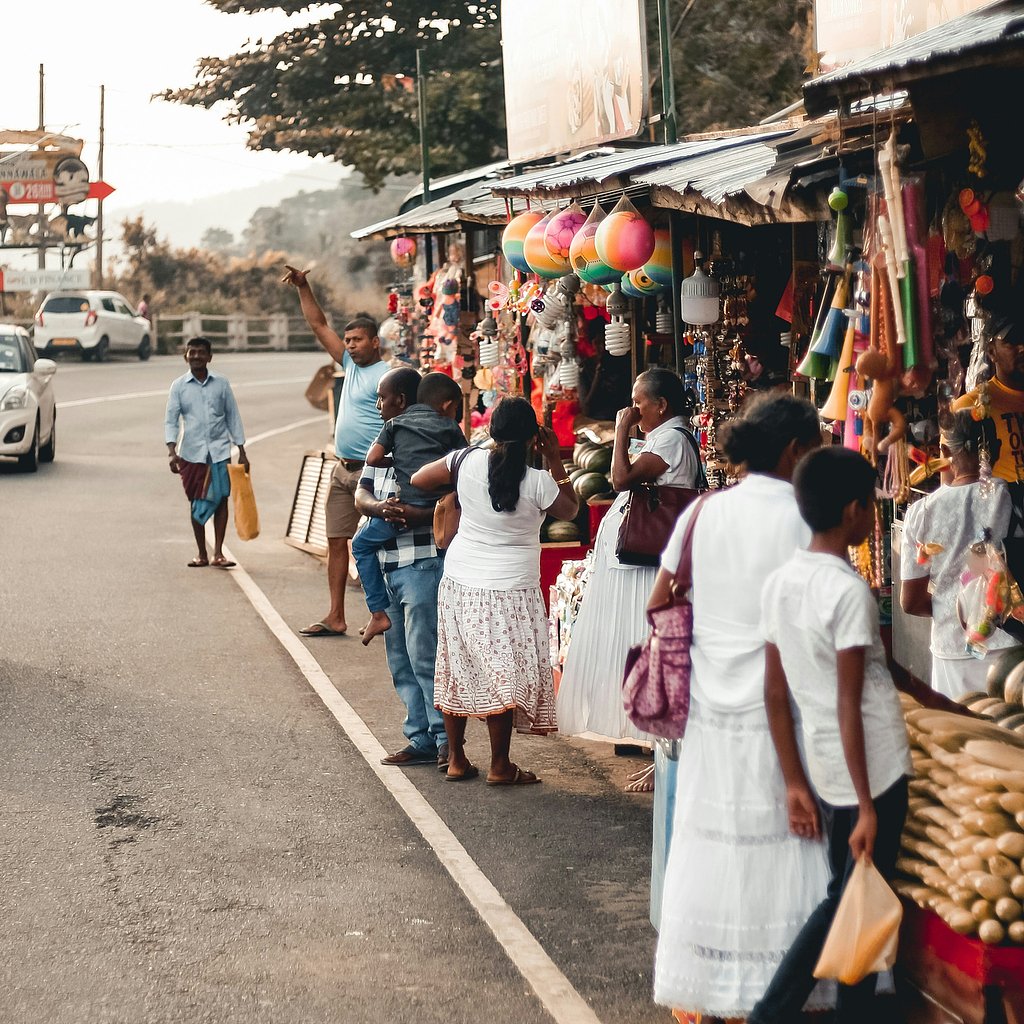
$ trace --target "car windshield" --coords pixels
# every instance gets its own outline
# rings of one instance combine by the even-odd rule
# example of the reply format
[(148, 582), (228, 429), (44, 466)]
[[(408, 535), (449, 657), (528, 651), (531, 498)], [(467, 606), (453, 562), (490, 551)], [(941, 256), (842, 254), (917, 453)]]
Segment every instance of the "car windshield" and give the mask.
[(0, 373), (22, 373), (27, 372), (24, 362), (24, 356), (17, 337), (10, 335), (0, 335)]
[(43, 307), (43, 313), (69, 313), (88, 312), (90, 308), (89, 299), (84, 296), (55, 296), (47, 299)]

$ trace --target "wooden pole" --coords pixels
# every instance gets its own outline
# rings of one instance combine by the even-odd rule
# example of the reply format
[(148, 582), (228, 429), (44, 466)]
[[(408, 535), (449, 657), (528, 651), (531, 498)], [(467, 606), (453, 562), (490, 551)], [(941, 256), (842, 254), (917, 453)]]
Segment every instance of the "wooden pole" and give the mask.
[[(96, 246), (96, 259), (94, 273), (95, 287), (101, 290), (104, 286), (103, 249), (104, 223), (103, 214), (103, 199), (99, 198), (98, 202)], [(101, 84), (100, 93), (99, 138), (98, 161), (98, 180), (104, 180), (104, 151), (105, 129), (105, 86)]]
[[(37, 207), (37, 228), (39, 235), (37, 254), (37, 264), (39, 269), (45, 269), (46, 259), (45, 228), (46, 224), (44, 208), (44, 204), (40, 203)], [(40, 62), (38, 76), (38, 129), (41, 134), (45, 131), (44, 108), (44, 88), (45, 78), (44, 65)], [(43, 149), (41, 141), (38, 148)]]
[(430, 200), (430, 182), (431, 174), (427, 117), (426, 92), (426, 84), (423, 68), (423, 59), (424, 50), (416, 49), (416, 72), (421, 160), (422, 186), (422, 204), (426, 205)]

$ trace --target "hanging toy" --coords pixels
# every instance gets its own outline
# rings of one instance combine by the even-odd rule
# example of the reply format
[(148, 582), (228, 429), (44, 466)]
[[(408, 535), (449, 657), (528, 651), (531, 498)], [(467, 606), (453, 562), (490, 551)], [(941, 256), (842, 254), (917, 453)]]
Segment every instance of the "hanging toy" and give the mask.
[(601, 224), (607, 216), (600, 203), (596, 203), (586, 221), (574, 237), (570, 246), (569, 260), (572, 271), (585, 283), (596, 285), (609, 285), (619, 280), (622, 272), (610, 267), (601, 260), (596, 250), (596, 234)]
[(847, 193), (837, 186), (830, 194), (827, 201), (829, 206), (837, 214), (834, 243), (828, 257), (829, 264), (838, 269), (844, 268), (846, 264), (846, 252), (851, 243), (851, 233), (850, 216), (847, 210), (849, 199)]
[(503, 254), (506, 260), (513, 269), (524, 274), (532, 273), (524, 255), (524, 246), (525, 240), (530, 230), (540, 222), (544, 216), (541, 212), (530, 210), (516, 216), (506, 225), (502, 235), (501, 245)]
[(986, 529), (981, 540), (971, 545), (964, 557), (964, 568), (960, 577), (960, 587), (956, 602), (958, 615), (966, 637), (965, 652), (979, 659), (986, 657), (990, 641), (996, 630), (1010, 617), (1020, 620), (1024, 615), (1024, 601), (1019, 588), (1006, 566), (1005, 555), (1001, 544), (993, 542), (990, 530)]

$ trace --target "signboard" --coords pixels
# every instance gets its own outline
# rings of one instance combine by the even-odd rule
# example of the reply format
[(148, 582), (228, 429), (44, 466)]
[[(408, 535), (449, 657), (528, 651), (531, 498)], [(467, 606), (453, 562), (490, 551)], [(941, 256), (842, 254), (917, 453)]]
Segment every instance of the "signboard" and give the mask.
[(60, 203), (63, 207), (79, 203), (90, 197), (89, 170), (82, 160), (76, 155), (27, 151), (7, 154), (0, 152), (0, 203)]
[(60, 289), (68, 289), (89, 288), (91, 272), (86, 268), (69, 268), (65, 270), (53, 269), (0, 270), (0, 291), (8, 292), (29, 291), (50, 291)]
[[(66, 198), (67, 193), (62, 197), (60, 186), (52, 180), (36, 180), (8, 182), (0, 179), (0, 187), (7, 195), (6, 204), (42, 204), (59, 202), (63, 205), (69, 205), (82, 200)], [(116, 190), (104, 181), (88, 183), (85, 199), (106, 199)], [(5, 168), (0, 164), (0, 176)], [(4, 198), (0, 195), (0, 206)]]
[(993, 0), (815, 0), (816, 48), (820, 55), (820, 71), (826, 72), (893, 45), (924, 31), (988, 5)]
[(502, 42), (509, 159), (516, 163), (636, 136), (644, 127), (649, 90), (643, 0), (515, 0), (501, 5)]

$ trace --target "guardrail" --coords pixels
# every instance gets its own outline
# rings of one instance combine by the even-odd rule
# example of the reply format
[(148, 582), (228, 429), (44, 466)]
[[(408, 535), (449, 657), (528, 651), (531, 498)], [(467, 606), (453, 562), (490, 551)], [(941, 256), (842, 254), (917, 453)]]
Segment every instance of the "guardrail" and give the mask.
[(318, 349), (318, 344), (303, 317), (281, 313), (258, 317), (241, 314), (217, 315), (192, 312), (161, 314), (153, 318), (158, 340), (158, 351), (165, 353), (181, 352), (189, 338), (202, 335), (211, 341), (214, 351), (240, 352), (249, 351), (309, 351)]

